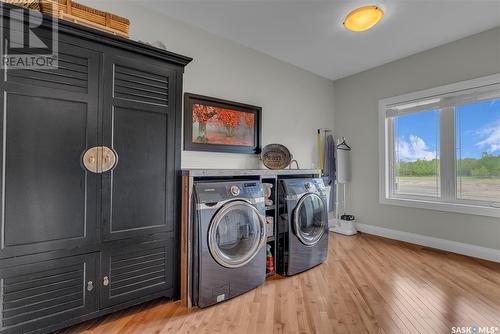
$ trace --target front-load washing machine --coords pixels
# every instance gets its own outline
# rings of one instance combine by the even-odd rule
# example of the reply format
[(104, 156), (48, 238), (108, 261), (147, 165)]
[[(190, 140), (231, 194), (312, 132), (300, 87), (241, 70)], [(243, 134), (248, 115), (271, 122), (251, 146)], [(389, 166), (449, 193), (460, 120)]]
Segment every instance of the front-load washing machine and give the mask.
[(194, 186), (193, 265), (193, 284), (192, 289), (193, 303), (199, 307), (206, 307), (223, 301), (241, 294), (255, 288), (264, 282), (266, 275), (266, 228), (264, 199), (262, 189), (262, 184), (258, 181), (225, 181), (223, 182), (198, 182)]
[(306, 178), (279, 179), (278, 196), (279, 209), (278, 214), (278, 233), (277, 272), (282, 275), (289, 276), (302, 272), (320, 264), (326, 259), (328, 252), (328, 222), (326, 190), (322, 179)]

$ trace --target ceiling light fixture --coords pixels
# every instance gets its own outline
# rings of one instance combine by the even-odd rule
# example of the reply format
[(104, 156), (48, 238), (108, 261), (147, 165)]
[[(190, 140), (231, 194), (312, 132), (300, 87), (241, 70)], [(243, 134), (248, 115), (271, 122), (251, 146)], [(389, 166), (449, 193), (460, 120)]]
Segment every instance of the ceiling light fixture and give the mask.
[(364, 6), (356, 9), (350, 12), (346, 17), (343, 23), (344, 27), (349, 30), (356, 32), (366, 31), (374, 26), (383, 18), (384, 14), (383, 10), (377, 6), (372, 5), (370, 6)]

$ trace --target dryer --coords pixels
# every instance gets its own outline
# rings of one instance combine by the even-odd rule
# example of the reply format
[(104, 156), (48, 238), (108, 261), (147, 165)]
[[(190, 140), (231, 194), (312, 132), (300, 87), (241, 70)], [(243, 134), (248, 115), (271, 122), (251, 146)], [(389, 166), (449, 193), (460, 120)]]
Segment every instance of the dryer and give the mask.
[(277, 272), (282, 275), (289, 276), (302, 272), (320, 264), (326, 259), (328, 252), (328, 221), (326, 189), (322, 179), (316, 178), (293, 178), (279, 180), (278, 195), (279, 210), (278, 215), (278, 233)]
[(193, 303), (202, 308), (218, 303), (246, 292), (257, 287), (264, 282), (266, 275), (266, 229), (264, 200), (261, 181), (230, 181), (228, 182), (199, 182), (194, 185), (194, 204), (193, 249)]

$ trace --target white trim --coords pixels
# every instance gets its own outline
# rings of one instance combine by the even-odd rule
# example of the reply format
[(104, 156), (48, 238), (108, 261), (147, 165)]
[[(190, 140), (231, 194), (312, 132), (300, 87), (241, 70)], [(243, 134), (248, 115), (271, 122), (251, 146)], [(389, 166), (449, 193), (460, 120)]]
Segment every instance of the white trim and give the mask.
[(400, 198), (380, 198), (380, 204), (393, 205), (407, 207), (419, 208), (440, 211), (461, 213), (463, 214), (476, 215), (500, 218), (500, 208), (491, 206), (490, 207), (468, 204), (462, 204), (455, 202), (451, 203), (447, 202), (440, 202), (431, 199), (425, 200), (420, 198), (416, 199), (399, 197)]
[(440, 192), (442, 201), (453, 203), (456, 198), (456, 154), (455, 131), (455, 108), (446, 107), (441, 110), (440, 115), (440, 139), (439, 137), (440, 145), (440, 150), (439, 154), (440, 164), (440, 170), (439, 174), (440, 180)]
[(500, 73), (496, 73), (496, 74), (460, 82), (437, 87), (423, 90), (415, 92), (405, 94), (393, 97), (385, 98), (379, 101), (384, 105), (387, 106), (401, 103), (405, 101), (408, 102), (421, 99), (428, 98), (432, 97), (470, 89), (478, 88), (491, 85), (500, 84)]
[(434, 210), (455, 212), (467, 214), (500, 217), (500, 208), (496, 202), (463, 201), (456, 198), (455, 143), (454, 113), (446, 108), (441, 111), (440, 131), (441, 135), (440, 141), (441, 163), (440, 175), (441, 179), (440, 184), (441, 196), (434, 200), (429, 198), (414, 196), (406, 196), (415, 198), (405, 198), (405, 196), (395, 196), (393, 192), (392, 175), (393, 170), (394, 136), (392, 128), (393, 120), (390, 114), (390, 108), (395, 105), (415, 103), (424, 99), (449, 96), (458, 96), (466, 92), (473, 95), (489, 89), (500, 90), (500, 72), (489, 76), (456, 83), (380, 100), (379, 107), (379, 203), (386, 204), (422, 208)]
[(451, 252), (472, 257), (478, 258), (500, 263), (500, 250), (491, 248), (489, 248), (443, 239), (423, 235), (407, 232), (384, 228), (372, 225), (362, 224), (356, 224), (358, 230), (362, 232), (401, 241)]
[(380, 203), (386, 199), (386, 195), (390, 193), (389, 184), (389, 180), (391, 179), (389, 175), (389, 168), (387, 168), (390, 162), (389, 151), (387, 146), (389, 141), (388, 138), (389, 127), (388, 123), (390, 120), (386, 117), (386, 113), (385, 104), (381, 101), (379, 101), (379, 166), (379, 199)]

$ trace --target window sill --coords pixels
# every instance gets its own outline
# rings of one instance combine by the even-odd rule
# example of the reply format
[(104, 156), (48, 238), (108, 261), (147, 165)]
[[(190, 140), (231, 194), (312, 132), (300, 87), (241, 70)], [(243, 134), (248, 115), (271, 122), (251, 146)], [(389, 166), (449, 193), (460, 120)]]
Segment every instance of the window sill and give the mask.
[(392, 198), (381, 198), (380, 203), (382, 204), (427, 209), (439, 211), (460, 213), (464, 214), (494, 217), (500, 218), (500, 208), (491, 206), (482, 206), (469, 204), (451, 203), (447, 202), (427, 201), (423, 199)]

